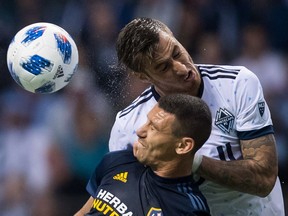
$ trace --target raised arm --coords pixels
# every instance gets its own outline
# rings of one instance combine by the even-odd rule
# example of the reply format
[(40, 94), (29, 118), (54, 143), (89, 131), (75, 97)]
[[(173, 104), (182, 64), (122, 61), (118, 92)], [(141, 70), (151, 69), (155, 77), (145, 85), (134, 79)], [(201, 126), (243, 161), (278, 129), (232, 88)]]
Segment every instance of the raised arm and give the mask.
[(278, 174), (278, 164), (275, 139), (273, 134), (269, 134), (255, 139), (241, 141), (241, 147), (243, 156), (243, 160), (225, 161), (217, 160), (203, 156), (202, 161), (196, 173), (206, 179), (235, 190), (263, 197), (267, 196), (273, 188)]

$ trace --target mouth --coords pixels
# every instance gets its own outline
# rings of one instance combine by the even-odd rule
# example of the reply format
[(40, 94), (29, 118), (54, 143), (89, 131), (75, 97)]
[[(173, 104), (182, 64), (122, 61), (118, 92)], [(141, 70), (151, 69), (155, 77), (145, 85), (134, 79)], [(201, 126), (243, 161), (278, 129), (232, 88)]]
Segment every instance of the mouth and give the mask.
[(145, 146), (139, 139), (134, 143), (143, 148), (145, 148)]

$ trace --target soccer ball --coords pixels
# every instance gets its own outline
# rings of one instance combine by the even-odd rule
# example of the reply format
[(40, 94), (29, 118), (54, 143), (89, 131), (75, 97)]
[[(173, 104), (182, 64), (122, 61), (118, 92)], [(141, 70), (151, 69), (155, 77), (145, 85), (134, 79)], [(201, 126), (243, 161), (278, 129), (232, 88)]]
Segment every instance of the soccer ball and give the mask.
[(70, 35), (62, 28), (54, 24), (41, 22), (42, 23), (35, 23), (27, 26), (22, 29), (15, 35), (10, 44), (7, 53), (7, 63), (10, 74), (17, 83), (26, 90), (35, 93), (53, 93), (65, 87), (69, 82), (77, 69), (78, 63), (78, 52), (76, 44)]

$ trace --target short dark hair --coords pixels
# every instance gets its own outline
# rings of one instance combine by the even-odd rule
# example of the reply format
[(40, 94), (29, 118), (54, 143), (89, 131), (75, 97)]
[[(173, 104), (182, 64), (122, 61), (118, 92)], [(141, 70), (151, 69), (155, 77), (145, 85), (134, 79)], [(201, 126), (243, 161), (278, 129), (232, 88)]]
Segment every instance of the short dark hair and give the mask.
[(126, 25), (120, 32), (117, 39), (116, 44), (116, 48), (118, 59), (119, 66), (126, 70), (141, 73), (145, 73), (146, 65), (152, 62), (155, 51), (159, 42), (159, 34), (161, 31), (173, 35), (170, 29), (163, 23), (158, 20), (153, 19), (149, 18), (136, 18)]
[(172, 94), (161, 97), (158, 102), (158, 106), (168, 112), (176, 116), (176, 121), (172, 128), (174, 135), (178, 137), (182, 137), (187, 136), (193, 138), (196, 144), (194, 148), (195, 152), (206, 142), (210, 135), (212, 126), (212, 122), (211, 113), (209, 108), (207, 104), (201, 99), (194, 96), (182, 94)]

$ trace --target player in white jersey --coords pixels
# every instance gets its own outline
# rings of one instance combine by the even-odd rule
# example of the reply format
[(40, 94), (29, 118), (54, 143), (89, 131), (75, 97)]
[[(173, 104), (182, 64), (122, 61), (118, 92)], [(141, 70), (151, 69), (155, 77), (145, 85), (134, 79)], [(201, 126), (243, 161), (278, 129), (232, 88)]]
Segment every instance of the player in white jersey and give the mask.
[(201, 190), (206, 197), (213, 216), (241, 215), (284, 216), (284, 206), (280, 182), (277, 176), (278, 170), (276, 147), (272, 122), (269, 109), (265, 101), (261, 85), (257, 77), (245, 67), (238, 66), (210, 65), (195, 65), (186, 49), (177, 41), (168, 27), (159, 21), (147, 18), (139, 18), (133, 20), (122, 29), (117, 39), (117, 51), (119, 62), (127, 69), (144, 81), (148, 81), (152, 86), (144, 91), (131, 105), (118, 113), (110, 135), (109, 147), (111, 151), (128, 148), (137, 138), (135, 131), (146, 121), (146, 115), (156, 103), (160, 96), (173, 93), (185, 93), (200, 97), (208, 104), (212, 112), (213, 126), (210, 138), (198, 152), (193, 164), (194, 173), (200, 176)]

